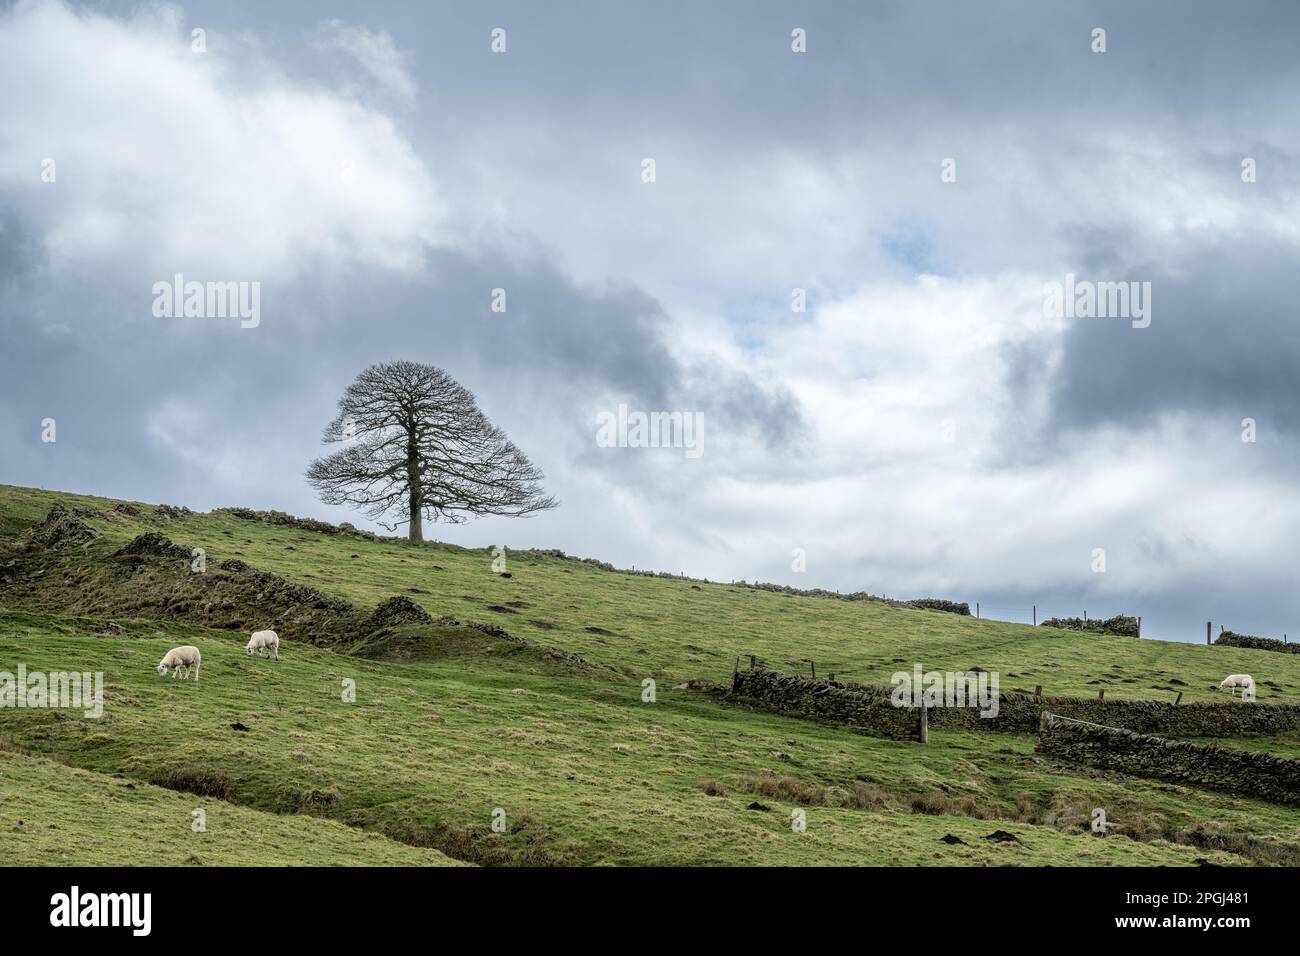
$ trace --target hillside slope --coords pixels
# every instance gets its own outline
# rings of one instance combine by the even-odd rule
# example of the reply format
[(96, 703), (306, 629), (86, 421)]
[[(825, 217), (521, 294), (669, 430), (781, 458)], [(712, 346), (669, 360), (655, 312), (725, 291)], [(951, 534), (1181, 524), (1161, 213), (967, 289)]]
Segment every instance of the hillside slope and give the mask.
[[(553, 555), (509, 554), (509, 579), (495, 574), (488, 551), (370, 539), (248, 520), (226, 512), (196, 515), (73, 495), (0, 487), (0, 566), (0, 670), (103, 670), (106, 683), (105, 715), (98, 720), (47, 710), (0, 710), (0, 739), (20, 753), (192, 793), (265, 814), (318, 816), (478, 863), (755, 864), (1155, 864), (1300, 862), (1297, 811), (1182, 787), (1065, 768), (1034, 753), (1032, 736), (937, 732), (926, 747), (869, 738), (816, 724), (748, 711), (672, 685), (690, 678), (726, 682), (737, 657), (750, 654), (792, 670), (811, 657), (819, 671), (879, 683), (901, 667), (1001, 669), (1004, 686), (1043, 684), (1049, 692), (1169, 698), (1176, 687), (1191, 698), (1214, 699), (1212, 685), (1233, 670), (1252, 670), (1275, 700), (1300, 700), (1300, 660), (1290, 655), (1086, 635), (893, 607), (617, 573)], [(278, 627), (285, 639), (280, 663), (244, 657), (248, 610), (224, 590), (222, 601), (179, 600), (153, 566), (117, 552), (148, 531), (206, 551), (209, 571), (240, 577), (246, 570), (219, 570), (220, 562), (235, 560), (354, 608), (361, 622), (395, 594), (407, 597), (436, 622), (436, 653), (412, 653), (409, 622), (367, 629), (362, 645), (334, 640), (327, 619), (290, 611)], [(59, 500), (96, 536), (51, 548), (21, 546)], [(201, 684), (160, 679), (152, 667), (176, 643), (197, 643), (205, 657)], [(1085, 822), (1093, 806), (1104, 806), (1115, 827), (1113, 838), (1093, 839)], [(655, 702), (642, 699), (645, 679), (658, 682)], [(1017, 842), (987, 839), (998, 829), (1016, 834)], [(193, 587), (180, 561), (175, 587)], [(804, 811), (806, 831), (791, 828), (794, 812)], [(345, 680), (355, 682), (356, 701), (344, 700)], [(504, 812), (505, 833), (491, 829), (496, 812)], [(222, 614), (240, 617), (240, 629), (226, 628)]]

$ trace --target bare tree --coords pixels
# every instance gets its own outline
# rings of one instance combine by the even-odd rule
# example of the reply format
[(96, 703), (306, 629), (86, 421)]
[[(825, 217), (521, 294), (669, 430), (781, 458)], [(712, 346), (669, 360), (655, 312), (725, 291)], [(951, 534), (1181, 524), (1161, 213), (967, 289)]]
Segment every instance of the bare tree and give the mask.
[[(472, 394), (440, 368), (413, 362), (401, 361), (374, 365), (362, 372), (338, 401), (338, 414), (322, 434), (325, 443), (345, 443), (345, 447), (313, 462), (305, 475), (325, 503), (356, 506), (391, 530), (403, 520), (409, 521), (409, 541), (421, 542), (423, 519), (459, 522), (480, 515), (524, 515), (555, 507), (557, 502), (541, 490), (542, 472), (480, 411)], [(382, 521), (385, 515), (401, 515), (391, 525)]]

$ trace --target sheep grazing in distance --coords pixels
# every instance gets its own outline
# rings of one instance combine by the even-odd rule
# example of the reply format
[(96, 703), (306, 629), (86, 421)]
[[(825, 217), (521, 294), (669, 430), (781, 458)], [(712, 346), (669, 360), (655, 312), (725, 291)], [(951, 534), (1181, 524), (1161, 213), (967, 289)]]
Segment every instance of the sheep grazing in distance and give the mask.
[(278, 661), (279, 638), (276, 632), (272, 630), (261, 630), (253, 633), (246, 647), (246, 653), (251, 657), (255, 652), (261, 657), (262, 650), (266, 651), (268, 657), (273, 656)]
[(170, 670), (174, 679), (183, 667), (186, 671), (186, 677), (192, 669), (195, 682), (198, 683), (201, 664), (201, 656), (199, 650), (193, 646), (187, 645), (174, 648), (167, 653), (158, 665), (158, 672), (160, 676), (165, 676)]
[(1253, 696), (1255, 684), (1254, 680), (1250, 675), (1244, 674), (1235, 674), (1229, 676), (1223, 680), (1219, 686), (1220, 690), (1228, 688), (1235, 697), (1235, 690), (1239, 687), (1243, 689), (1243, 696)]

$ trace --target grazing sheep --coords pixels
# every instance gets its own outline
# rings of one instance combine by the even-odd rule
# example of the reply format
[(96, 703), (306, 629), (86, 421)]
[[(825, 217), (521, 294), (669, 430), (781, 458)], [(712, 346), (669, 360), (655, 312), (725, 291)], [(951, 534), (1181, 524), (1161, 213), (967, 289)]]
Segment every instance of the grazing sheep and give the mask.
[(1223, 680), (1219, 686), (1220, 690), (1228, 688), (1235, 697), (1235, 690), (1239, 687), (1243, 689), (1243, 696), (1253, 696), (1255, 683), (1252, 677), (1246, 674), (1235, 674), (1229, 676)]
[(279, 638), (276, 632), (272, 630), (261, 630), (253, 633), (246, 647), (246, 652), (250, 657), (256, 652), (260, 657), (263, 650), (266, 650), (268, 658), (272, 656), (278, 661)]
[(192, 669), (195, 682), (198, 683), (201, 664), (201, 656), (199, 650), (193, 646), (187, 645), (174, 648), (167, 653), (158, 665), (158, 672), (160, 676), (165, 676), (171, 670), (174, 679), (183, 667), (186, 671), (186, 677)]

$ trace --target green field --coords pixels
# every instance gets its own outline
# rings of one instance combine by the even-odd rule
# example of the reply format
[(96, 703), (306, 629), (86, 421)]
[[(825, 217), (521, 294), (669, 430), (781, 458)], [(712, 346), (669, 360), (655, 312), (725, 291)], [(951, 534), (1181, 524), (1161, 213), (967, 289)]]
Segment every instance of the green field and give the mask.
[[(134, 518), (104, 499), (0, 486), (0, 565), (15, 562), (0, 583), (0, 671), (103, 671), (104, 717), (46, 709), (0, 709), (0, 817), (13, 863), (411, 863), (683, 865), (1081, 865), (1300, 864), (1300, 812), (1268, 803), (1064, 766), (1035, 754), (1033, 736), (934, 731), (927, 746), (876, 739), (809, 722), (757, 713), (675, 685), (690, 679), (726, 683), (737, 658), (754, 655), (778, 670), (807, 669), (872, 683), (919, 662), (927, 668), (1000, 670), (1003, 689), (1043, 685), (1045, 693), (1164, 699), (1221, 699), (1212, 688), (1228, 673), (1247, 670), (1260, 680), (1260, 700), (1300, 702), (1300, 656), (1056, 631), (869, 602), (793, 596), (742, 587), (617, 573), (561, 557), (508, 553), (509, 579), (494, 572), (489, 550), (330, 535), (212, 513), (163, 520), (146, 504)], [(228, 557), (352, 602), (364, 614), (393, 595), (406, 595), (445, 624), (321, 646), (306, 643), (312, 624), (274, 623), (283, 640), (280, 663), (243, 655), (247, 631), (200, 626), (251, 609), (193, 596), (193, 582), (125, 564), (113, 552), (147, 530), (206, 551), (210, 569)], [(87, 546), (26, 548), (25, 534), (57, 501), (97, 512), (83, 520), (101, 535)], [(204, 653), (201, 684), (159, 677), (154, 667), (167, 649), (193, 642)], [(1104, 840), (1088, 833), (1088, 813), (1099, 805), (1113, 827)], [(463, 625), (494, 624), (531, 644), (505, 641)], [(207, 808), (207, 832), (191, 832), (191, 809)], [(658, 684), (655, 702), (642, 700), (647, 677)], [(387, 654), (399, 637), (417, 653)], [(802, 811), (807, 829), (792, 828), (793, 812)], [(345, 680), (355, 684), (355, 701), (344, 701)], [(1270, 750), (1269, 740), (1236, 742)], [(1017, 839), (988, 839), (998, 829)]]

